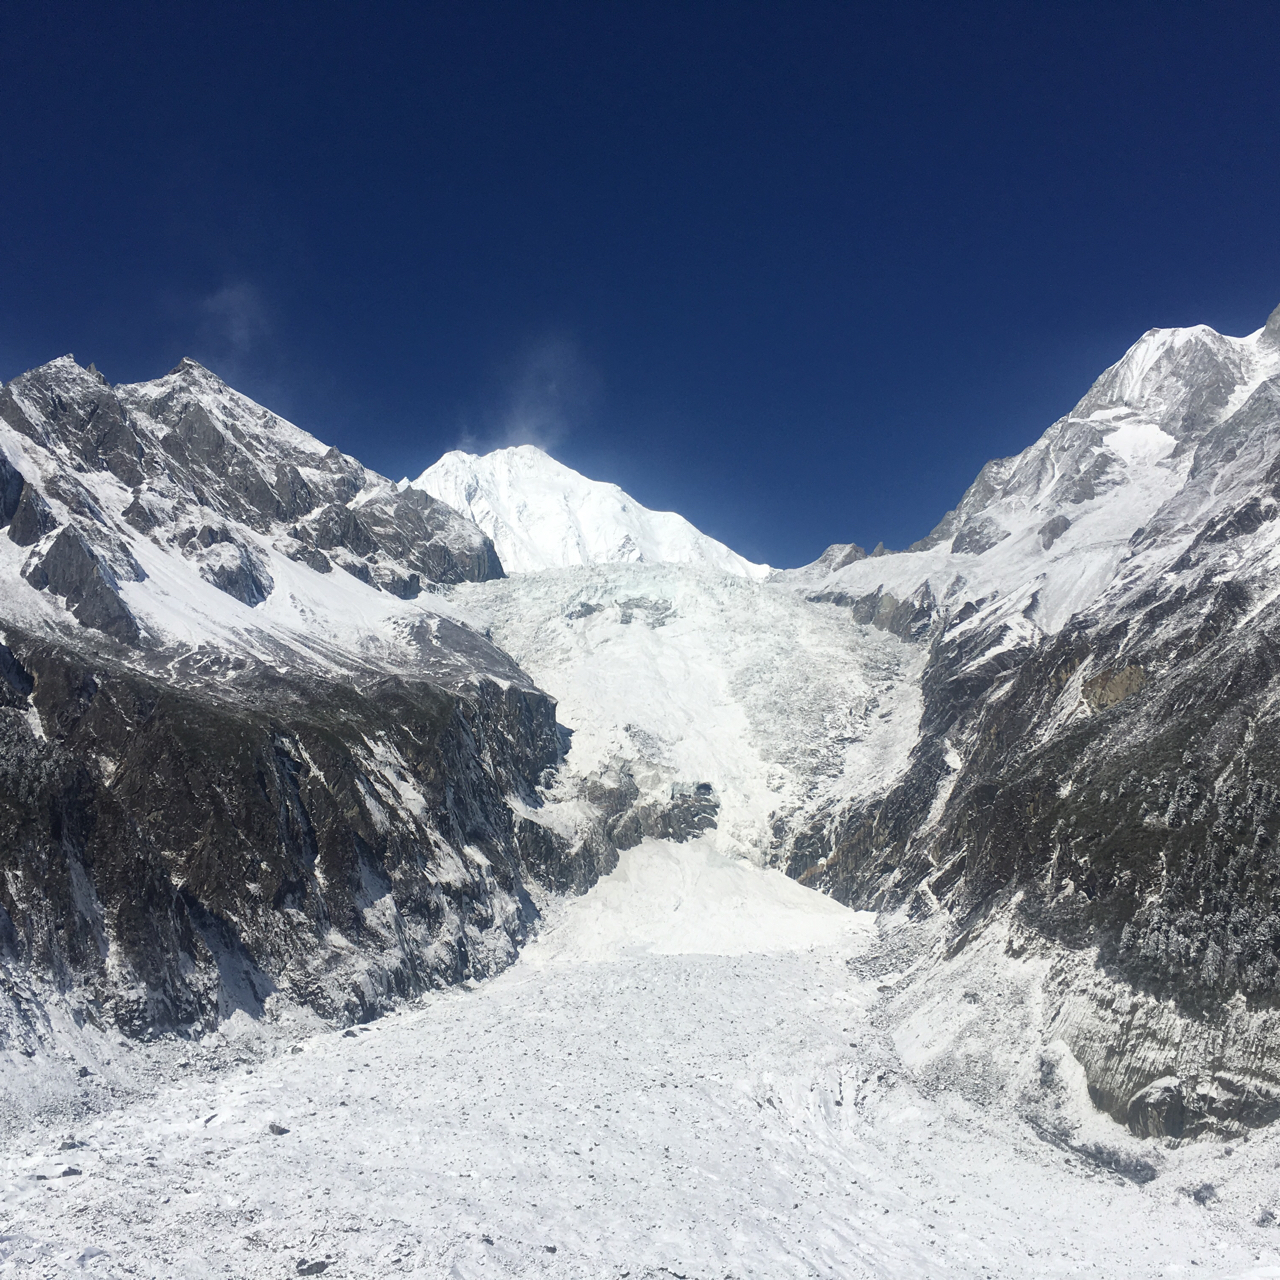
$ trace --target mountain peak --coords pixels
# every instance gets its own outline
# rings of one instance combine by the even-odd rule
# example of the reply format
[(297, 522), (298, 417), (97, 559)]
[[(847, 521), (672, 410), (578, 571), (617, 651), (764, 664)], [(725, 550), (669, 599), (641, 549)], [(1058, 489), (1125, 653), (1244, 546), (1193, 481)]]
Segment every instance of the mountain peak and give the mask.
[(769, 575), (769, 568), (749, 561), (703, 533), (676, 513), (650, 511), (615, 484), (588, 479), (531, 444), (502, 448), (480, 456), (454, 449), (410, 483), (466, 515), (491, 537), (506, 570), (517, 573), (587, 564), (617, 562), (697, 564), (737, 576), (761, 579)]
[(194, 359), (185, 355), (163, 378), (181, 378), (187, 381), (203, 382), (220, 386), (227, 386), (223, 379)]

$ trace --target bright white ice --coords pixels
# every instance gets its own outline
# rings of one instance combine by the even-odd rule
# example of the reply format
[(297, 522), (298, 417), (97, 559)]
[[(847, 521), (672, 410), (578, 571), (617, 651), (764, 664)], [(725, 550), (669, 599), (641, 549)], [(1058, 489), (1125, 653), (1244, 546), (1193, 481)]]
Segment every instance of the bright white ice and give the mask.
[[(646, 844), (625, 854), (619, 870), (579, 901), (507, 973), (477, 989), (443, 991), (351, 1035), (327, 1031), (295, 1043), (254, 1027), (223, 1045), (124, 1048), (81, 1089), (132, 1091), (117, 1109), (78, 1118), (69, 1099), (5, 1142), (0, 1275), (287, 1277), (317, 1263), (337, 1277), (762, 1277), (1249, 1277), (1280, 1276), (1273, 1230), (1252, 1226), (1262, 1188), (1272, 1186), (1280, 1146), (1265, 1132), (1233, 1153), (1206, 1143), (1169, 1154), (1158, 1180), (1139, 1188), (1044, 1143), (1000, 1108), (981, 1109), (948, 1092), (926, 1097), (904, 1070), (877, 1018), (897, 975), (878, 973), (875, 925), (782, 877), (701, 846)], [(1202, 1207), (1187, 1192), (1208, 1182), (1218, 1197)], [(216, 1056), (239, 1065), (211, 1071)]]
[(905, 768), (920, 719), (919, 672), (927, 653), (852, 620), (849, 609), (805, 602), (795, 591), (681, 564), (604, 564), (547, 571), (456, 588), (445, 601), (490, 635), (558, 703), (557, 720), (574, 732), (564, 776), (599, 773), (615, 762), (629, 763), (642, 790), (657, 795), (669, 787), (711, 783), (721, 804), (714, 838), (721, 849), (762, 863), (768, 855), (772, 821), (832, 797), (847, 800), (876, 793)]

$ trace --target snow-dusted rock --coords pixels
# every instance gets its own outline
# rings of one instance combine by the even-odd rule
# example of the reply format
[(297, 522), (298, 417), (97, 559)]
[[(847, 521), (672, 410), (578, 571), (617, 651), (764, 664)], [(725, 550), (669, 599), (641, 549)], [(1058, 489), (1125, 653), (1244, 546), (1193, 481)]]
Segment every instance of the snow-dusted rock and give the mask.
[[(542, 806), (538, 786), (562, 755), (553, 701), (438, 594), (442, 584), (502, 575), (491, 541), (466, 518), (421, 491), (405, 492), (239, 394), (191, 360), (156, 381), (117, 388), (67, 356), (12, 380), (0, 394), (0, 964), (78, 1011), (141, 1036), (162, 1028), (207, 1029), (240, 1009), (256, 1016), (284, 1000), (342, 1019), (370, 1017), (398, 995), (503, 967), (535, 918), (537, 881), (588, 885), (613, 853), (607, 844), (582, 845), (571, 828), (533, 842), (526, 827)], [(0, 1006), (0, 1043), (30, 1049), (46, 1032), (39, 997)]]
[(1164, 1075), (1186, 1083), (1187, 1133), (1248, 1128), (1280, 1115), (1280, 960), (1280, 754), (1280, 519), (1280, 310), (1262, 331), (1238, 340), (1201, 327), (1147, 333), (1074, 409), (1020, 456), (988, 464), (955, 510), (915, 548), (791, 583), (814, 600), (840, 603), (888, 629), (887, 601), (914, 601), (917, 633), (930, 647), (921, 682), (923, 712), (908, 766), (884, 796), (833, 805), (792, 836), (791, 873), (852, 903), (950, 916), (957, 945), (994, 915), (1011, 910), (1048, 946), (1093, 955), (1100, 969), (1059, 983), (1057, 1032), (1084, 1066), (1094, 1099), (1124, 1121), (1134, 1097)]

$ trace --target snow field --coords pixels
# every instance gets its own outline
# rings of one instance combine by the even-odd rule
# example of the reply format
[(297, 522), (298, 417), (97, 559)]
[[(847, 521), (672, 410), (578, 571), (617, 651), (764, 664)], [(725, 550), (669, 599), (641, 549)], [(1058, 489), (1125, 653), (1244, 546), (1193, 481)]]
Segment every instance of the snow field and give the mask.
[[(267, 1044), (262, 1059), (211, 1078), (175, 1080), (117, 1109), (74, 1122), (69, 1114), (8, 1135), (0, 1185), (0, 1275), (264, 1277), (322, 1273), (333, 1276), (714, 1278), (859, 1277), (1195, 1276), (1242, 1280), (1280, 1274), (1273, 1229), (1252, 1226), (1259, 1185), (1273, 1185), (1280, 1146), (1266, 1133), (1232, 1153), (1205, 1145), (1170, 1153), (1159, 1180), (1137, 1187), (1041, 1141), (1004, 1111), (984, 1111), (950, 1092), (928, 1097), (913, 1084), (877, 1021), (895, 977), (876, 977), (878, 939), (868, 918), (699, 844), (648, 844), (631, 851), (615, 873), (577, 903), (504, 975), (474, 990), (444, 990), (366, 1028)], [(746, 925), (736, 938), (699, 908), (737, 902)], [(801, 942), (797, 923), (807, 915), (821, 946)], [(1202, 1206), (1185, 1190), (1213, 1182), (1215, 1194)]]

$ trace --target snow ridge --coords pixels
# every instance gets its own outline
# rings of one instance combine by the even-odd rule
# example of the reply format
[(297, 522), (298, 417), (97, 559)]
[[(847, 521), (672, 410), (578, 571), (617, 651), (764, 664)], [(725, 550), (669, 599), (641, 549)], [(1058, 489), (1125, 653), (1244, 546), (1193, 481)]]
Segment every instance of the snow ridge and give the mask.
[(821, 582), (824, 597), (855, 597), (881, 589), (904, 601), (927, 589), (933, 601), (959, 609), (962, 600), (998, 600), (1009, 619), (1027, 620), (1039, 633), (1054, 634), (1075, 614), (1098, 603), (1134, 557), (1136, 539), (1188, 542), (1230, 496), (1225, 481), (1214, 496), (1193, 482), (1197, 472), (1226, 473), (1235, 460), (1214, 430), (1241, 410), (1260, 388), (1280, 375), (1280, 350), (1262, 329), (1244, 338), (1228, 337), (1203, 326), (1148, 331), (1098, 379), (1078, 405), (1017, 456), (988, 463), (962, 499), (929, 536), (901, 553), (857, 560), (833, 570), (822, 559), (781, 576), (803, 588)]

